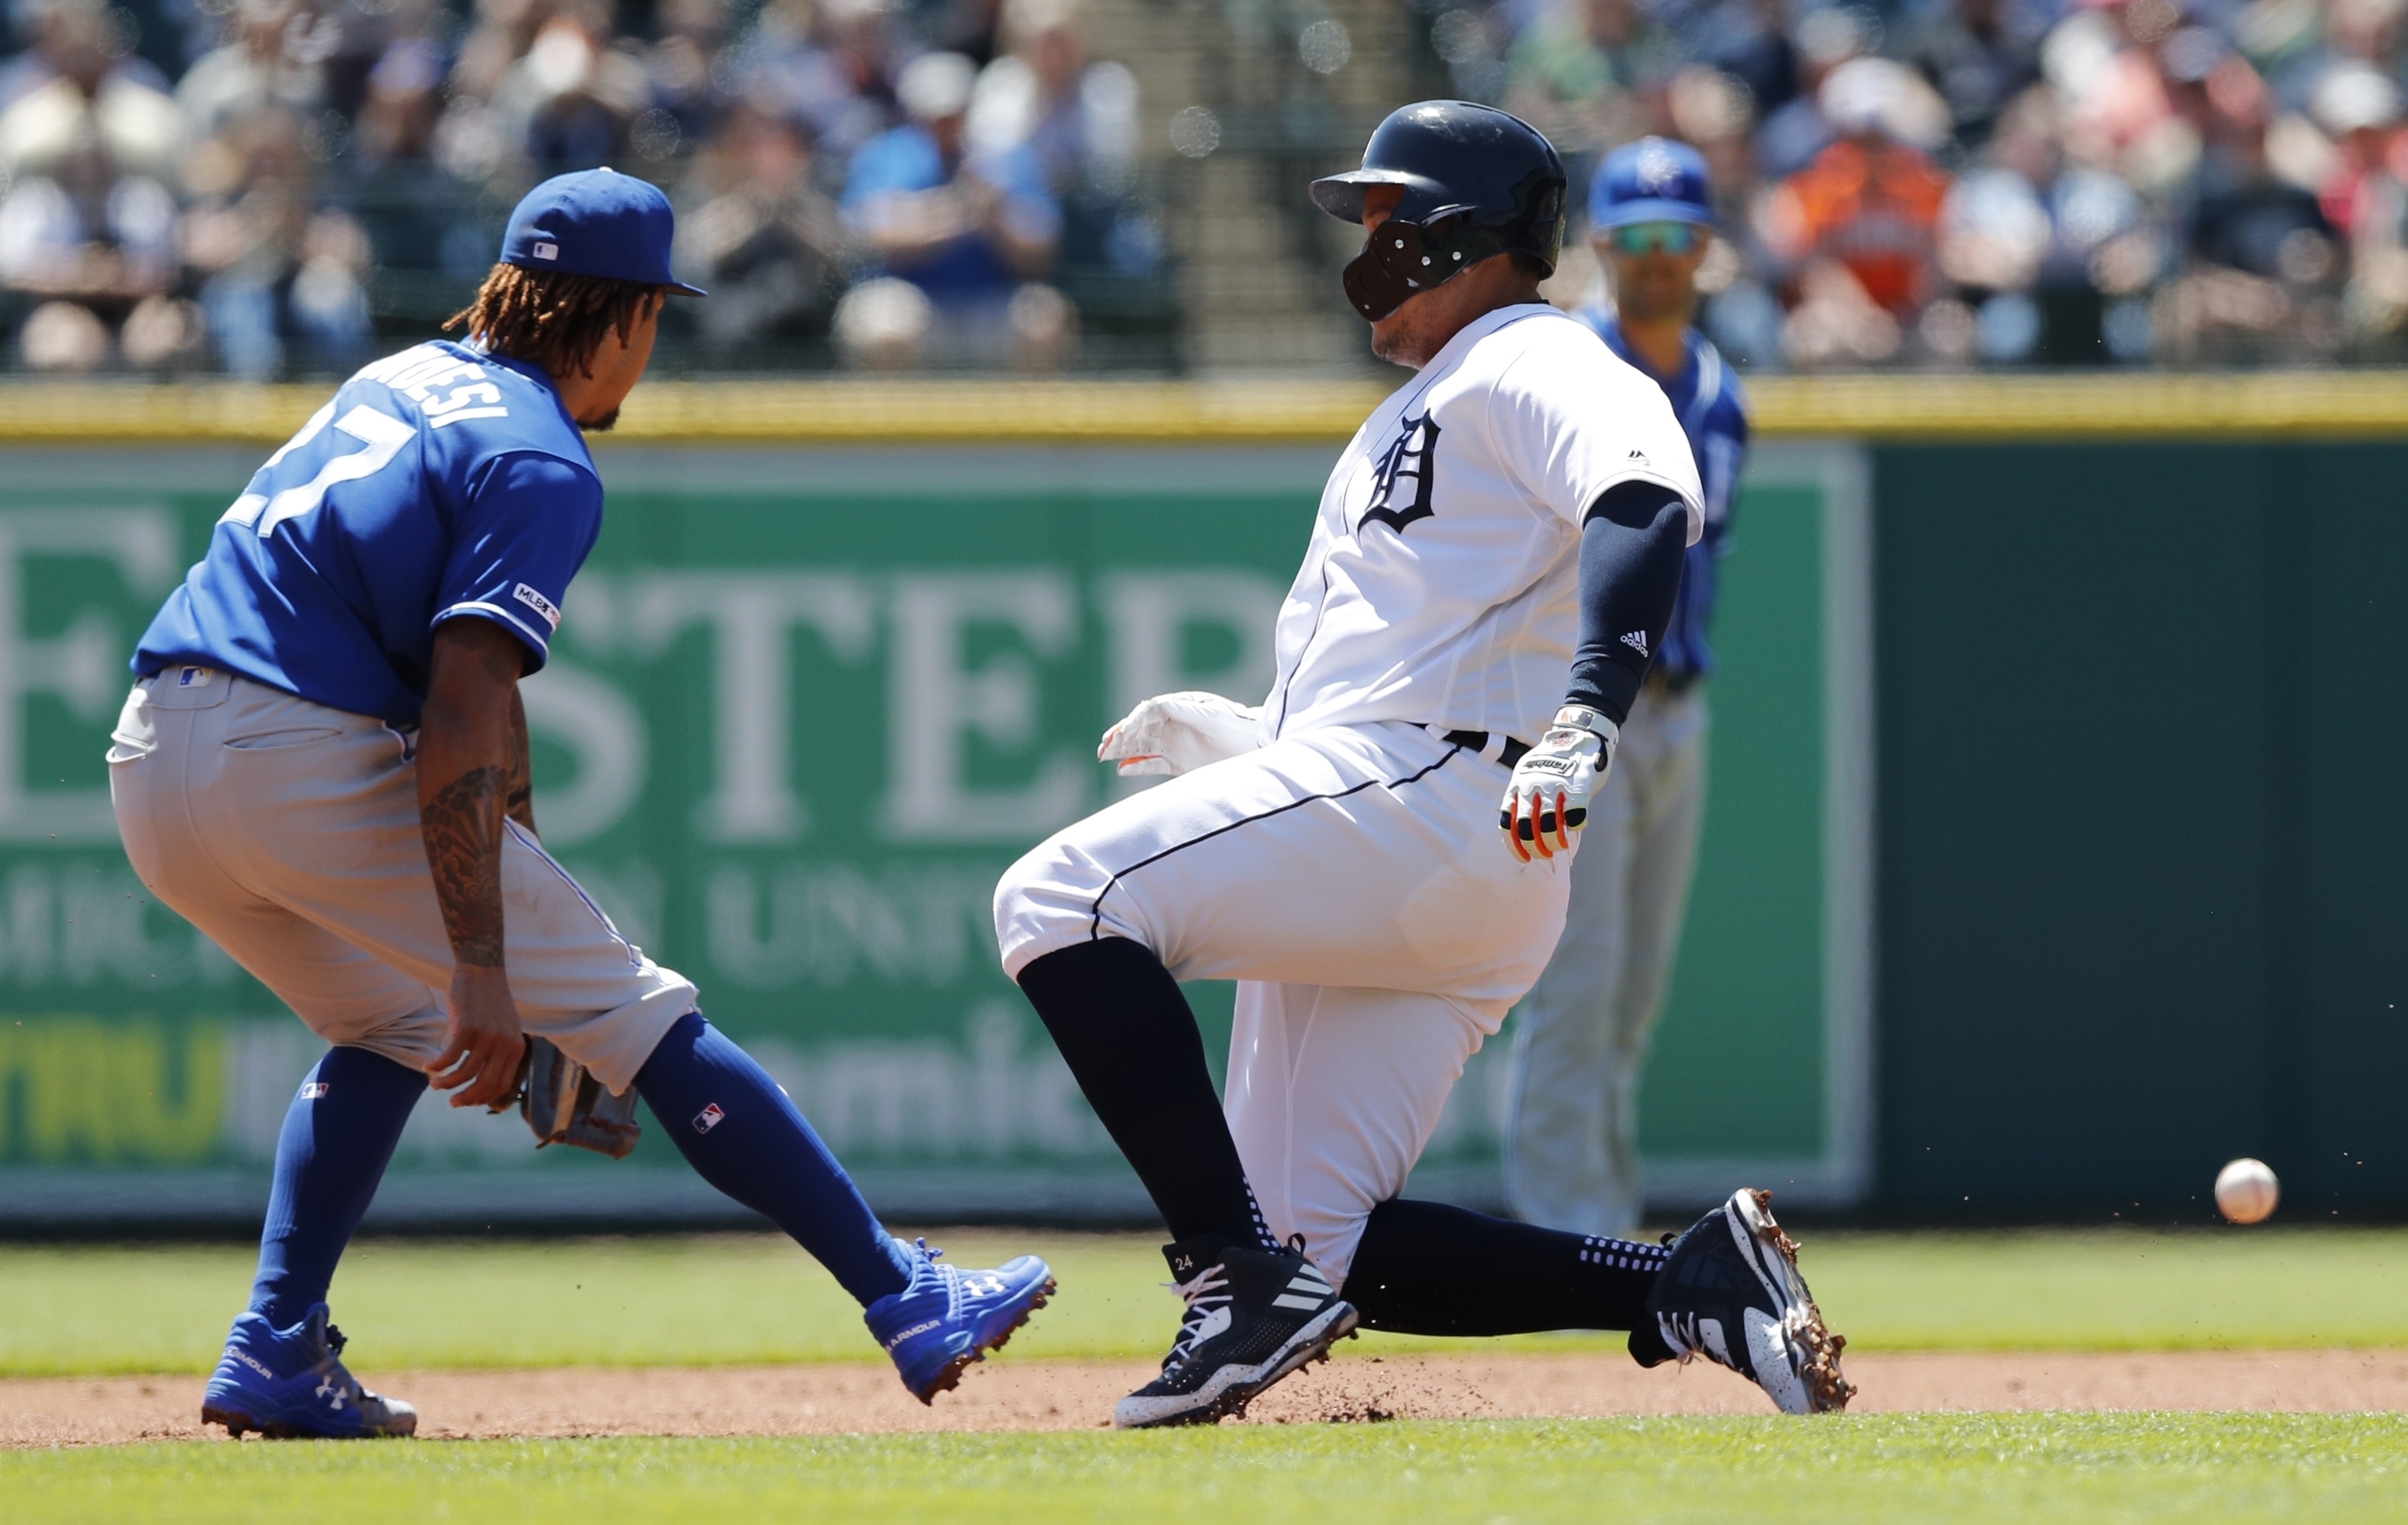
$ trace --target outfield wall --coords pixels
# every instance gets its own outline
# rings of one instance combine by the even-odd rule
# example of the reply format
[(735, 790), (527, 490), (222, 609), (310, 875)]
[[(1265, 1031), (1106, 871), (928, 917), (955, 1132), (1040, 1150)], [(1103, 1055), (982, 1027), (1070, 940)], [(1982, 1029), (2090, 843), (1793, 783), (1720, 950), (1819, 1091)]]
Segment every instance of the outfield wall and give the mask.
[[(2370, 438), (2408, 414), (2408, 390), (2383, 377), (2165, 387), (2153, 420), (2123, 394), (1793, 382), (1769, 388), (1726, 598), (1709, 822), (1688, 940), (1644, 1099), (1650, 1183), (1669, 1208), (1744, 1174), (1800, 1196), (1918, 1218), (2189, 1214), (2223, 1158), (2260, 1152), (2285, 1174), (2292, 1208), (2357, 1216), (2408, 1207), (2401, 924), (2408, 613), (2394, 589), (2408, 526), (2391, 495), (2408, 446)], [(659, 413), (599, 453), (612, 501), (602, 544), (571, 595), (553, 669), (528, 684), (543, 833), (632, 934), (703, 985), (707, 1011), (758, 1051), (896, 1216), (1127, 1216), (1143, 1201), (994, 958), (986, 899), (998, 870), (1043, 831), (1114, 797), (1091, 739), (1130, 698), (1171, 687), (1261, 688), (1269, 614), (1301, 550), (1335, 428), (1364, 398), (1331, 386), (1246, 396), (1200, 389), (994, 390), (872, 389), (664, 390)], [(315, 1045), (274, 1000), (141, 892), (113, 843), (100, 757), (131, 639), (306, 392), (158, 389), (75, 415), (56, 399), (0, 415), (0, 1226), (234, 1221), (256, 1213), (280, 1110)], [(704, 1222), (723, 1209), (653, 1137), (625, 1164), (531, 1148), (518, 1123), (425, 1107), (378, 1209), (387, 1223), (671, 1216)], [(1496, 1199), (1502, 1043), (1474, 1062), (1414, 1189), (1480, 1203)], [(969, 444), (898, 443), (948, 411)], [(181, 443), (126, 448), (143, 411)], [(1226, 988), (1197, 987), (1209, 1025), (1226, 1031)], [(1856, 439), (1814, 438), (1840, 410)]]

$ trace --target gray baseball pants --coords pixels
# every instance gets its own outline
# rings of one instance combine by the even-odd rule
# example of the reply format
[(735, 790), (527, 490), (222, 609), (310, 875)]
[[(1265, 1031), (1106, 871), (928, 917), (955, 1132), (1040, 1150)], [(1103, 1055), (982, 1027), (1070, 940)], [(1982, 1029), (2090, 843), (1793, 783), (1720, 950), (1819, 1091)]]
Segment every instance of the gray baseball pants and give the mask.
[(1568, 918), (1552, 960), (1513, 1017), (1511, 1087), (1505, 1131), (1506, 1186), (1514, 1213), (1534, 1224), (1584, 1234), (1627, 1238), (1637, 1230), (1643, 1203), (1637, 1148), (1639, 1083), (1676, 953), (1694, 867), (1703, 805), (1709, 714), (1700, 684), (1675, 698), (1651, 683), (1633, 706), (1604, 788), (1594, 799), (1572, 870)]
[[(420, 833), (413, 740), (373, 718), (334, 710), (213, 669), (179, 667), (137, 683), (123, 708), (108, 755), (112, 801), (130, 863), (150, 891), (205, 932), (330, 1043), (360, 1046), (414, 1069), (441, 1052), (447, 1022), (444, 1003), (454, 965)], [(616, 1093), (624, 1093), (669, 1027), (696, 1005), (695, 986), (629, 944), (533, 835), (507, 822), (501, 861), (508, 977), (526, 1031), (550, 1039)]]

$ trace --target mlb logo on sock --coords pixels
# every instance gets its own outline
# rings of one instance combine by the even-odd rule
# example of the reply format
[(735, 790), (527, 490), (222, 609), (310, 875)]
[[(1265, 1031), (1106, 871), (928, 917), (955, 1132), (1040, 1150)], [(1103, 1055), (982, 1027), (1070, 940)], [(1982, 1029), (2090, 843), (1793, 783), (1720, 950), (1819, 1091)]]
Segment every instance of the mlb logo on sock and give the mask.
[(309, 1101), (322, 1099), (329, 1093), (330, 1084), (323, 1082), (308, 1082), (301, 1087), (299, 1094), (301, 1100)]
[(725, 1115), (722, 1108), (715, 1102), (708, 1105), (694, 1120), (694, 1127), (698, 1133), (707, 1133), (721, 1122)]

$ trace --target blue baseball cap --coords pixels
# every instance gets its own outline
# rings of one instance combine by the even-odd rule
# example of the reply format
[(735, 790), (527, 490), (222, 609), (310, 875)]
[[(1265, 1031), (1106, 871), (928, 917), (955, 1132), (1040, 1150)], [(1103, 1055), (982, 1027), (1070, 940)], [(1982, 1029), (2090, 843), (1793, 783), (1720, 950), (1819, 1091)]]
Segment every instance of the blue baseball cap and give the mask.
[(707, 293), (673, 279), (668, 262), (675, 220), (666, 194), (646, 180), (605, 167), (556, 176), (536, 186), (513, 209), (503, 239), (500, 260), (529, 270), (556, 271), (666, 287), (672, 291), (700, 296)]
[(1690, 145), (1652, 136), (1615, 150), (1598, 164), (1590, 186), (1589, 219), (1592, 229), (1603, 230), (1642, 223), (1679, 222), (1712, 227), (1717, 223), (1709, 196), (1706, 162)]

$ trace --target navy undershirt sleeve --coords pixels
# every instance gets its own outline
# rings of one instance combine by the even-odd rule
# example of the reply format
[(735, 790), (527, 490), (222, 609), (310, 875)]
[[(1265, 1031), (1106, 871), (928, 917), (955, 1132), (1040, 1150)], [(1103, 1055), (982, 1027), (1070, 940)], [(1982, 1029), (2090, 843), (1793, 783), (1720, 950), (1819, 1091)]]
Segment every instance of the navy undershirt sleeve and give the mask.
[(1633, 481), (1610, 488), (1589, 510), (1583, 523), (1579, 564), (1580, 630), (1566, 702), (1598, 709), (1618, 726), (1624, 723), (1670, 621), (1680, 585), (1688, 539), (1689, 510), (1677, 494), (1656, 482)]

